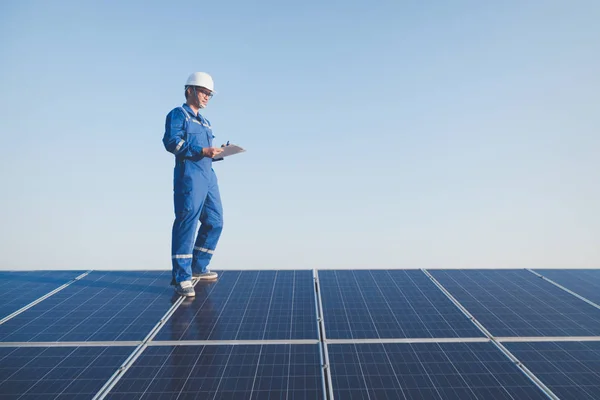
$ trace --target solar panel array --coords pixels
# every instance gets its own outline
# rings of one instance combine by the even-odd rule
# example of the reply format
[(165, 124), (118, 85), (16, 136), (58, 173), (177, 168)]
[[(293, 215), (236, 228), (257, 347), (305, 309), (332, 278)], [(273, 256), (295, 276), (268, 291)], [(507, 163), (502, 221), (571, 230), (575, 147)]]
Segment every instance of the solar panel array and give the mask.
[[(0, 399), (54, 398), (93, 399), (415, 399), (600, 399), (600, 270), (368, 270), (222, 271), (217, 282), (197, 282), (195, 299), (181, 298), (172, 291), (169, 271), (94, 271), (0, 272)], [(22, 281), (28, 281), (28, 291), (16, 290)]]

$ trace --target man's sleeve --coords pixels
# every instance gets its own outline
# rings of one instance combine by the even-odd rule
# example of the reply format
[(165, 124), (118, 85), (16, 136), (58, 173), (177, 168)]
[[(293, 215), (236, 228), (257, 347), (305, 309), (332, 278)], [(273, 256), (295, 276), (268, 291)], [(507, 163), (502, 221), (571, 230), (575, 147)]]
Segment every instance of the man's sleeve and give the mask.
[(165, 126), (165, 133), (163, 137), (163, 143), (166, 150), (178, 157), (180, 157), (197, 160), (203, 157), (202, 153), (203, 147), (192, 145), (186, 141), (185, 128), (185, 121), (186, 119), (184, 113), (181, 109), (176, 108), (167, 115)]

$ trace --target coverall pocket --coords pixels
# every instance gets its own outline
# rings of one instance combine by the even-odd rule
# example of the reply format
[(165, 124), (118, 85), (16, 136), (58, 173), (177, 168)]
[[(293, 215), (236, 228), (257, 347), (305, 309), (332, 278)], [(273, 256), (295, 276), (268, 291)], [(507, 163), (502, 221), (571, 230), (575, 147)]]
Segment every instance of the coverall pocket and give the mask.
[(183, 191), (174, 193), (174, 197), (175, 215), (185, 215), (193, 211), (193, 194), (191, 190), (187, 190)]

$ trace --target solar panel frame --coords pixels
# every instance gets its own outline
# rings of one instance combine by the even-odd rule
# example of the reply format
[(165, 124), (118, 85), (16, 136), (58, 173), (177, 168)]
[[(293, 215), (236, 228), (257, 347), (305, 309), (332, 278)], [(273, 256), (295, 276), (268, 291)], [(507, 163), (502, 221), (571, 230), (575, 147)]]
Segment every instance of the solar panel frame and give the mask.
[(591, 306), (565, 291), (525, 270), (427, 270), (448, 292), (494, 336), (499, 337), (522, 336), (526, 337), (547, 336), (600, 336), (600, 310)]

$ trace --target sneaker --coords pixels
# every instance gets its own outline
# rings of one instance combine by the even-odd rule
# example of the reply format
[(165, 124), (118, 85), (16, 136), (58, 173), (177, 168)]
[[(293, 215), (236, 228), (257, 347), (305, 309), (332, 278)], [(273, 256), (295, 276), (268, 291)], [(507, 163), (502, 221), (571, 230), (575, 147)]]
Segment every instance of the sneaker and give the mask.
[(175, 286), (175, 290), (179, 295), (187, 297), (193, 297), (195, 296), (195, 292), (192, 283), (192, 281), (183, 281), (181, 282)]
[(193, 275), (192, 275), (194, 279), (203, 280), (215, 280), (218, 278), (218, 274), (216, 272), (212, 272), (208, 270), (207, 271), (203, 273), (197, 272), (193, 272)]

